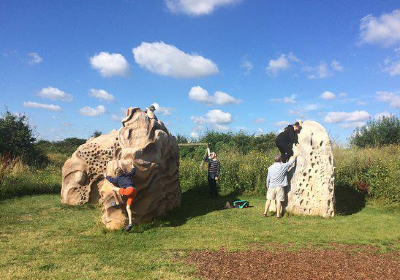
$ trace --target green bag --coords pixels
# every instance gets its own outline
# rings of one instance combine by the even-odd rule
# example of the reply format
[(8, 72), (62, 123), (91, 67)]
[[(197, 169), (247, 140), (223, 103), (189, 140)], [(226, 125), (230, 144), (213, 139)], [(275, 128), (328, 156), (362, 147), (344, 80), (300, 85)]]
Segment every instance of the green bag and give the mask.
[(249, 202), (244, 200), (237, 200), (239, 201), (234, 201), (233, 204), (234, 208), (240, 208), (240, 209), (244, 208), (248, 208), (249, 206)]

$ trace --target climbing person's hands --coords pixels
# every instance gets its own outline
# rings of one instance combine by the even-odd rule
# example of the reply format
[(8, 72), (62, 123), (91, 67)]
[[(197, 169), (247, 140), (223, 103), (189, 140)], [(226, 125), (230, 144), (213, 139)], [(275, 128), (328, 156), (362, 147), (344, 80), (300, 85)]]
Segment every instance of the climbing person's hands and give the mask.
[(215, 180), (218, 181), (218, 177), (215, 177)]

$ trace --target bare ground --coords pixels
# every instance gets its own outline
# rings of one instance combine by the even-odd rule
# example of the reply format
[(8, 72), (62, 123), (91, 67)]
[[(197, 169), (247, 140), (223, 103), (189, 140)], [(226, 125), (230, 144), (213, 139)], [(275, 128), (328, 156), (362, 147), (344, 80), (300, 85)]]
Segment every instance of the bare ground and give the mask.
[(191, 252), (188, 257), (188, 262), (195, 265), (199, 276), (205, 279), (283, 279), (362, 279), (400, 279), (400, 252), (380, 253), (375, 248), (369, 247), (359, 247), (339, 245), (335, 245), (334, 247), (327, 249), (318, 248), (304, 249), (296, 251), (278, 250), (269, 251), (261, 250), (230, 252), (223, 250), (213, 252), (209, 251)]

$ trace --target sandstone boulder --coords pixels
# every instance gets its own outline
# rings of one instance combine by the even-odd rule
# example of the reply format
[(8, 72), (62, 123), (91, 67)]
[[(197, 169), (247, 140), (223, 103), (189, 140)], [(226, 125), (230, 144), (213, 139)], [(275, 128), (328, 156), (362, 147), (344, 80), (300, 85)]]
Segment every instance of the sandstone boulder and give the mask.
[(85, 144), (81, 145), (65, 163), (62, 169), (62, 179), (61, 202), (66, 204), (77, 205), (88, 203), (102, 203), (102, 222), (108, 229), (118, 229), (125, 225), (127, 216), (122, 207), (110, 207), (110, 203), (114, 200), (111, 189), (112, 185), (104, 178), (104, 174), (115, 176), (115, 167), (122, 167), (125, 171), (129, 171), (132, 165), (136, 166), (137, 172), (133, 178), (138, 191), (137, 196), (132, 206), (133, 222), (138, 223), (150, 222), (154, 217), (163, 215), (169, 210), (181, 204), (181, 191), (179, 183), (179, 154), (177, 140), (154, 115), (147, 114), (138, 108), (131, 108), (127, 110), (126, 118), (122, 120), (123, 127), (101, 136), (89, 139)]
[(285, 210), (296, 214), (311, 215), (317, 215), (325, 217), (334, 216), (334, 170), (332, 149), (328, 134), (322, 125), (314, 121), (305, 121), (302, 126), (302, 130), (298, 136), (299, 144), (293, 148), (295, 154), (299, 154), (296, 164), (289, 174), (288, 178), (290, 183), (288, 191), (288, 203)]

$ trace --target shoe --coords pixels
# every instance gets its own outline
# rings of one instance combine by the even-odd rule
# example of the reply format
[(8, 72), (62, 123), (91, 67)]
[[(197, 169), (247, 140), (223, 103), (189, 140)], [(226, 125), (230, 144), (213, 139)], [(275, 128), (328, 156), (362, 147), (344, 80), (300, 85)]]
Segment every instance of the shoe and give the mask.
[(262, 213), (263, 217), (268, 217), (267, 214), (268, 213), (263, 213), (263, 215)]
[(111, 202), (110, 202), (109, 206), (112, 207), (117, 207), (120, 205), (118, 204), (114, 201), (113, 201)]
[(125, 227), (125, 231), (128, 232), (132, 229), (133, 225), (131, 224), (129, 224)]
[(281, 217), (279, 216), (277, 216), (277, 219), (281, 219)]

